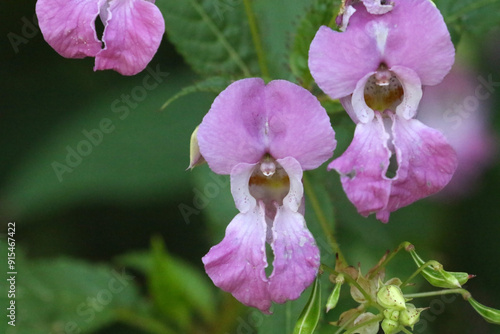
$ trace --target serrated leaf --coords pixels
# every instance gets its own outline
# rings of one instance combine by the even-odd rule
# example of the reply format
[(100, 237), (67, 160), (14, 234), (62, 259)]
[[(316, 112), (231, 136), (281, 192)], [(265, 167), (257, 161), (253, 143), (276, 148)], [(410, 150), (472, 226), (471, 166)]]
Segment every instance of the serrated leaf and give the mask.
[(316, 0), (304, 16), (300, 22), (297, 29), (291, 50), (290, 57), (290, 66), (293, 73), (298, 79), (304, 87), (308, 87), (312, 84), (313, 80), (308, 67), (308, 54), (310, 45), (318, 29), (323, 25), (331, 25), (337, 14), (340, 5), (340, 1), (324, 0)]
[(157, 0), (156, 4), (164, 14), (167, 36), (191, 67), (197, 72), (206, 76), (218, 75), (228, 77), (247, 77), (256, 72), (257, 66), (254, 48), (243, 5), (239, 2), (232, 2), (228, 4), (218, 0), (184, 0), (180, 1), (162, 0)]
[(318, 277), (316, 277), (313, 286), (310, 297), (301, 314), (295, 326), (293, 333), (296, 334), (312, 334), (315, 330), (319, 321), (321, 309), (321, 296), (320, 281)]
[(194, 310), (200, 314), (206, 321), (210, 321), (214, 319), (215, 302), (212, 290), (208, 283), (208, 278), (205, 279), (200, 272), (183, 261), (168, 254), (161, 239), (153, 239), (152, 244), (152, 267), (149, 276), (149, 284), (151, 294), (157, 307), (169, 320), (177, 325), (183, 332), (187, 332), (193, 322), (191, 318)]

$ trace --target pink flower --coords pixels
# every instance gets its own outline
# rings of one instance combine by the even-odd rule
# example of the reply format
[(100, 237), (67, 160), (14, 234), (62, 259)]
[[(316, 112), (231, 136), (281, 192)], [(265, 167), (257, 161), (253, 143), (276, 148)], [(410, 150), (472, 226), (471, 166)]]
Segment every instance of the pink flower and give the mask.
[[(369, 13), (362, 2), (355, 3), (345, 32), (336, 32), (324, 26), (319, 29), (310, 47), (309, 56), (309, 65), (312, 75), (320, 88), (333, 99), (339, 99), (348, 113), (357, 125), (352, 143), (344, 154), (330, 163), (329, 168), (339, 171), (345, 192), (360, 214), (366, 216), (374, 212), (379, 220), (387, 222), (391, 212), (442, 189), (452, 177), (457, 165), (456, 154), (440, 132), (424, 125), (414, 118), (422, 95), (422, 85), (437, 85), (449, 71), (454, 61), (454, 48), (444, 21), (438, 9), (428, 0), (394, 0), (392, 9), (385, 14), (377, 15)], [(391, 169), (396, 174), (390, 178)]]
[[(112, 69), (124, 75), (134, 75), (143, 70), (151, 60), (159, 46), (165, 29), (163, 18), (160, 11), (154, 4), (154, 0), (37, 0), (36, 11), (41, 31), (48, 44), (64, 57), (71, 58), (83, 58), (89, 56), (96, 58), (94, 70)], [(101, 42), (96, 35), (95, 20), (99, 14), (105, 27)]]
[[(227, 227), (224, 239), (210, 250), (203, 260), (206, 271), (216, 286), (228, 292), (245, 305), (256, 307), (268, 314), (272, 301), (279, 303), (298, 298), (304, 289), (311, 284), (317, 274), (320, 261), (319, 252), (312, 235), (308, 230), (303, 216), (304, 208), (302, 177), (303, 170), (317, 168), (331, 156), (336, 145), (329, 118), (317, 99), (305, 89), (284, 80), (273, 81), (266, 85), (262, 79), (252, 78), (238, 81), (232, 84), (218, 96), (199, 127), (197, 138), (201, 153), (213, 171), (220, 174), (231, 174), (231, 191), (237, 208), (240, 212)], [(274, 254), (273, 273), (267, 278), (266, 240), (270, 245)]]

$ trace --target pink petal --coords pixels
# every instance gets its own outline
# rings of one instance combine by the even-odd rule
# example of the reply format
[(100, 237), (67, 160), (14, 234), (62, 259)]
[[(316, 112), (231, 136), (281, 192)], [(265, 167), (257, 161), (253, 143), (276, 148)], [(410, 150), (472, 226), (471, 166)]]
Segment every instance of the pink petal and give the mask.
[(259, 78), (250, 78), (237, 81), (228, 86), (214, 101), (209, 111), (205, 116), (198, 130), (198, 141), (202, 155), (206, 160), (213, 171), (220, 174), (230, 174), (233, 167), (240, 163), (247, 163), (251, 164), (259, 162), (262, 157), (266, 152), (266, 142), (264, 133), (266, 118), (264, 96), (265, 82)]
[(385, 5), (381, 4), (382, 0), (362, 0), (366, 8), (369, 13), (379, 15), (384, 14), (392, 10), (394, 5), (390, 3)]
[(330, 163), (328, 167), (329, 170), (334, 169), (341, 175), (341, 181), (345, 192), (350, 201), (354, 204), (360, 214), (366, 216), (385, 207), (389, 198), (391, 187), (391, 180), (385, 176), (389, 165), (389, 161), (391, 154), (386, 143), (390, 136), (385, 132), (384, 125), (380, 116), (376, 114), (374, 119), (368, 123), (359, 123), (356, 128), (353, 140), (349, 147), (341, 156)]
[(331, 126), (330, 120), (325, 110), (314, 95), (307, 90), (293, 83), (283, 80), (276, 80), (267, 84), (265, 92), (265, 106), (267, 114), (266, 132), (268, 136), (269, 152), (276, 160), (287, 157), (293, 157), (298, 160), (303, 170), (315, 169), (331, 157), (336, 146), (335, 134)]
[(406, 119), (412, 118), (416, 115), (419, 103), (423, 95), (421, 82), (417, 74), (411, 69), (400, 66), (393, 66), (390, 70), (394, 72), (398, 78), (402, 85), (404, 91), (403, 100), (400, 105), (396, 106), (396, 113)]
[(266, 277), (265, 270), (267, 263), (265, 250), (266, 228), (264, 205), (262, 204), (254, 207), (246, 213), (239, 213), (227, 227), (225, 236), (221, 243), (211, 248), (207, 255), (202, 258), (207, 273), (217, 287), (232, 294), (237, 299), (245, 305), (255, 307), (268, 314), (271, 303), (271, 298), (268, 292), (268, 281)]
[(249, 181), (254, 169), (257, 164), (252, 164), (240, 163), (233, 168), (231, 172), (231, 192), (234, 199), (236, 208), (242, 213), (246, 213), (257, 205), (256, 200), (250, 193), (249, 185)]
[(385, 61), (389, 68), (398, 65), (413, 69), (418, 75), (423, 85), (434, 85), (440, 82), (453, 66), (455, 51), (447, 27), (440, 12), (430, 0), (395, 0), (394, 10), (384, 15), (378, 16), (377, 19), (390, 27), (390, 32), (387, 38), (386, 54)]
[(165, 30), (164, 21), (163, 17), (160, 11), (153, 3), (143, 0), (122, 0), (120, 1), (110, 1), (108, 11), (103, 38), (105, 44), (105, 48), (97, 54), (94, 70), (113, 69), (124, 75), (133, 75), (138, 73), (146, 67), (155, 54), (159, 46)]
[(38, 0), (36, 4), (36, 12), (40, 28), (45, 39), (50, 46), (61, 55), (68, 58), (83, 58), (89, 56), (94, 56), (102, 49), (102, 44), (96, 36), (95, 25), (95, 19), (99, 15), (100, 7), (104, 4), (106, 0)]
[(457, 157), (455, 152), (440, 132), (425, 125), (415, 119), (406, 120), (396, 115), (393, 119), (393, 142), (396, 150), (398, 165), (397, 175), (393, 180), (389, 201), (386, 207), (377, 214), (378, 219), (387, 222), (390, 213), (417, 200), (435, 193), (442, 189), (450, 180), (457, 167)]
[[(352, 95), (351, 105), (348, 107), (352, 107), (352, 111), (356, 117), (356, 119), (363, 123), (367, 123), (373, 120), (374, 115), (374, 111), (367, 105), (364, 94), (365, 88), (367, 81), (375, 72), (369, 72), (360, 80), (358, 82)], [(340, 100), (344, 102), (344, 99)]]
[(320, 261), (320, 254), (313, 237), (307, 228), (303, 215), (297, 212), (302, 201), (303, 189), (301, 180), (302, 172), (299, 162), (292, 158), (277, 160), (286, 171), (290, 179), (290, 191), (283, 201), (283, 206), (278, 207), (272, 230), (273, 238), (272, 248), (274, 253), (273, 272), (269, 279), (270, 284), (269, 289), (272, 300), (278, 303), (283, 303), (287, 300), (297, 299), (305, 289), (312, 283), (318, 272)]
[(376, 71), (380, 65), (381, 59), (378, 55), (376, 43), (375, 39), (369, 37), (364, 30), (364, 25), (358, 24), (361, 18), (356, 11), (350, 19), (349, 26), (345, 32), (336, 32), (325, 26), (320, 27), (310, 46), (309, 55), (309, 68), (314, 79), (320, 88), (333, 99), (337, 99), (352, 94), (357, 84), (367, 73)]

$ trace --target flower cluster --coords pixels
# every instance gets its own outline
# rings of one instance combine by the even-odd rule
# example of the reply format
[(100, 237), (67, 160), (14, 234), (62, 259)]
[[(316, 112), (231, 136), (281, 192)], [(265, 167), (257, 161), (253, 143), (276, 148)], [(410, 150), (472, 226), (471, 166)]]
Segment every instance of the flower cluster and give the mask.
[[(363, 216), (375, 213), (379, 220), (387, 222), (391, 212), (442, 189), (452, 177), (457, 165), (456, 153), (440, 132), (425, 125), (415, 118), (424, 86), (438, 84), (452, 67), (455, 52), (446, 26), (437, 8), (429, 0), (361, 1), (346, 1), (338, 19), (342, 33), (321, 26), (309, 48), (309, 69), (318, 86), (333, 99), (339, 99), (349, 115), (357, 125), (352, 143), (344, 153), (329, 164), (328, 168), (338, 170), (346, 194)], [(216, 285), (244, 303), (268, 313), (272, 302), (280, 303), (297, 298), (316, 276), (319, 265), (319, 251), (305, 223), (302, 172), (319, 166), (331, 157), (336, 144), (328, 116), (316, 98), (308, 91), (287, 81), (277, 80), (265, 85), (262, 79), (252, 78), (234, 82), (217, 97), (195, 134), (199, 151), (194, 154), (196, 160), (205, 160), (215, 173), (231, 175), (231, 190), (236, 206), (240, 212), (231, 222), (221, 243), (213, 247), (203, 259), (206, 271)], [(387, 315), (386, 326), (403, 324), (410, 327), (417, 317), (410, 306), (406, 307), (403, 300), (402, 308)], [(264, 273), (267, 266), (266, 243), (270, 244), (274, 255), (273, 270), (269, 277)]]

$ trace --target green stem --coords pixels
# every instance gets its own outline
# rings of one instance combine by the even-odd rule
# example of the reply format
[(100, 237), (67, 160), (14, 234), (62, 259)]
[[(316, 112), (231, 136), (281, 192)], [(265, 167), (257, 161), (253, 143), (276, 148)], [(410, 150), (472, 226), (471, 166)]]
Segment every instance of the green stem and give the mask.
[(368, 279), (371, 279), (375, 277), (379, 271), (387, 265), (394, 257), (400, 250), (406, 248), (406, 247), (411, 244), (408, 242), (402, 242), (393, 252), (389, 254), (385, 260), (378, 266), (378, 269), (373, 272), (369, 275)]
[(399, 329), (400, 330), (407, 334), (412, 334), (410, 331), (405, 328), (401, 326)]
[(259, 34), (255, 16), (250, 3), (250, 0), (243, 0), (249, 24), (253, 42), (254, 44), (258, 59), (259, 67), (264, 78), (270, 78), (267, 66), (265, 55), (260, 37), (260, 34)]
[(161, 322), (153, 318), (146, 316), (141, 315), (134, 311), (127, 309), (120, 309), (116, 311), (116, 315), (117, 321), (131, 326), (152, 334), (174, 334), (176, 332), (167, 327)]
[(409, 277), (404, 281), (402, 283), (400, 286), (402, 288), (409, 284), (410, 281), (415, 277), (422, 271), (426, 268), (432, 265), (439, 265), (439, 263), (437, 261), (433, 260), (429, 260), (423, 264)]
[(458, 19), (469, 12), (475, 10), (493, 3), (498, 2), (498, 0), (484, 0), (482, 1), (475, 1), (470, 3), (469, 5), (462, 8), (461, 9), (445, 19), (445, 23), (449, 24)]
[(208, 26), (209, 28), (221, 43), (234, 61), (237, 65), (242, 71), (245, 76), (250, 77), (251, 75), (250, 71), (239, 55), (222, 33), (213, 21), (207, 14), (204, 9), (197, 1), (193, 0), (189, 0), (191, 4)]
[(347, 263), (334, 236), (334, 233), (322, 209), (318, 199), (311, 185), (307, 175), (304, 173), (303, 180), (304, 188), (307, 196), (309, 199), (312, 205), (317, 218), (327, 238), (327, 240), (333, 251), (337, 253), (340, 261), (345, 264)]
[(406, 298), (416, 298), (427, 297), (443, 295), (448, 294), (460, 294), (465, 298), (471, 295), (470, 294), (467, 290), (461, 288), (457, 288), (455, 289), (450, 289), (434, 291), (418, 293), (410, 294), (404, 294), (405, 299)]

